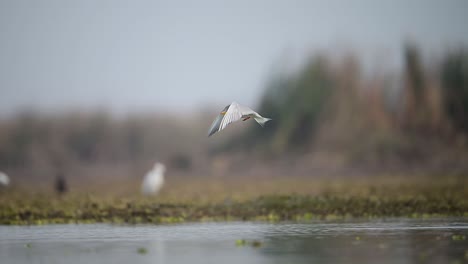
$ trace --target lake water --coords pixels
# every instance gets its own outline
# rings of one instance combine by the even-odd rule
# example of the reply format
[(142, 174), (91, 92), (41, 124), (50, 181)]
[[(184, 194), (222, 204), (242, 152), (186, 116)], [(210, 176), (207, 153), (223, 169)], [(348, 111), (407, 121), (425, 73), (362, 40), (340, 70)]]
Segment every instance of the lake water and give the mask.
[(360, 222), (335, 222), (289, 223), (262, 223), (240, 222), (216, 223), (200, 223), (173, 225), (110, 225), (106, 224), (84, 225), (10, 226), (0, 226), (0, 263), (134, 263), (294, 263), (468, 263), (468, 219), (439, 219), (425, 220), (391, 219)]

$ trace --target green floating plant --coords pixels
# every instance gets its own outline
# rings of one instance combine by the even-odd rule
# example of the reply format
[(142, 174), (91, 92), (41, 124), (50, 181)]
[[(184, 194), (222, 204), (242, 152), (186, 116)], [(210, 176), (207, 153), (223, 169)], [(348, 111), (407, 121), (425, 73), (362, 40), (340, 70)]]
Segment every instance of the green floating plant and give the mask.
[(142, 254), (143, 255), (148, 253), (146, 252), (148, 252), (146, 248), (142, 247), (138, 248), (137, 252), (139, 253), (137, 254)]

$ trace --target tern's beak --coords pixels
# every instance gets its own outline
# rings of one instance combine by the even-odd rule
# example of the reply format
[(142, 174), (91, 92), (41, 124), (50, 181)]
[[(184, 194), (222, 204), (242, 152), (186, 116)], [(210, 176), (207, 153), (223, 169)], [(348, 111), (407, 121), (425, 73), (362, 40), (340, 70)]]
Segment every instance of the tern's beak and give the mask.
[(219, 114), (224, 115), (226, 114), (226, 111), (223, 111)]

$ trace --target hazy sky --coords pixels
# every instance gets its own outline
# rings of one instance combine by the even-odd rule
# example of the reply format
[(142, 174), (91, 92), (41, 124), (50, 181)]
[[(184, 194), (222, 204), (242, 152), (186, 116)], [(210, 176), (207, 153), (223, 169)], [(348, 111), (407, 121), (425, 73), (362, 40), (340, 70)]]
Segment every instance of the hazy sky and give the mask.
[(0, 0), (0, 113), (5, 114), (27, 106), (51, 110), (63, 107), (84, 108), (104, 107), (116, 112), (151, 110), (195, 109), (205, 104), (224, 105), (234, 100), (255, 105), (274, 62), (285, 55), (293, 60), (315, 51), (351, 45), (364, 56), (372, 57), (383, 51), (389, 64), (399, 63), (401, 44), (407, 39), (415, 40), (428, 50), (436, 50), (448, 45), (468, 45), (468, 1), (462, 0), (378, 1), (374, 0), (360, 1), (241, 1), (168, 1), (30, 0)]

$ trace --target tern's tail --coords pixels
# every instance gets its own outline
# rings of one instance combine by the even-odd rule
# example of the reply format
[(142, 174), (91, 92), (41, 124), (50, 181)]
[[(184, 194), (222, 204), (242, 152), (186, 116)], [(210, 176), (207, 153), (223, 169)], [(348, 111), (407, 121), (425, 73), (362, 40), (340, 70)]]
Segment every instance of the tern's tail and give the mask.
[(265, 123), (273, 119), (269, 118), (266, 118), (261, 116), (257, 116), (253, 118), (255, 119), (255, 121), (261, 125), (263, 128), (265, 124)]

